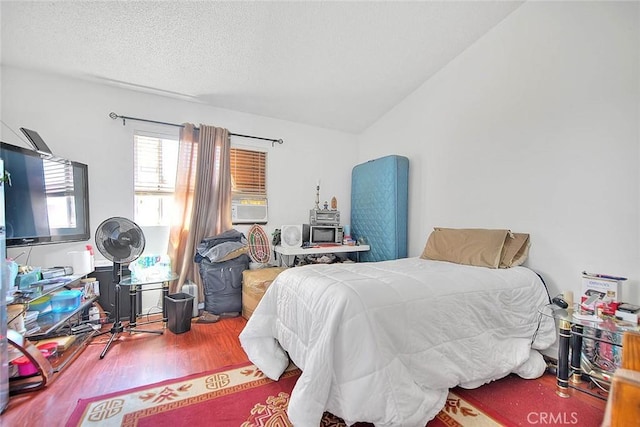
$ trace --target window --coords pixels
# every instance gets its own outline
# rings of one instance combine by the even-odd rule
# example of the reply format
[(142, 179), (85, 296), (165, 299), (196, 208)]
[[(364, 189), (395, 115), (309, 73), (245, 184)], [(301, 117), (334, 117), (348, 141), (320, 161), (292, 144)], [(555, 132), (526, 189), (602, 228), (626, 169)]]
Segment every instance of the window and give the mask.
[[(175, 181), (177, 166), (179, 141), (174, 137), (138, 134), (134, 135), (134, 172), (135, 194), (135, 222), (144, 226), (170, 225), (171, 208), (175, 189)], [(232, 198), (237, 199), (265, 199), (266, 204), (266, 152), (243, 148), (230, 148), (230, 164), (232, 180)]]
[(156, 137), (137, 134), (134, 138), (134, 172), (135, 194), (135, 222), (144, 226), (170, 225), (171, 208), (175, 189), (175, 181), (177, 165), (178, 147), (178, 140), (165, 137)]

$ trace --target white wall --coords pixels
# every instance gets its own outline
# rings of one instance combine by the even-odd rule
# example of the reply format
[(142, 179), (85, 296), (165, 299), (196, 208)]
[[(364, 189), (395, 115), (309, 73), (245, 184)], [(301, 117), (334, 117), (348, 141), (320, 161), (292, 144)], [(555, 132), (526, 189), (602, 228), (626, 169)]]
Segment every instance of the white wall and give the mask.
[(624, 288), (628, 300), (639, 304), (640, 253), (639, 244), (639, 158), (640, 130), (639, 3), (632, 2), (527, 2), (444, 68), (359, 137), (359, 162), (389, 154), (407, 155), (410, 160), (409, 256), (420, 255), (432, 227), (506, 228), (531, 234), (532, 245), (528, 265), (543, 275), (553, 296), (566, 289), (580, 291), (580, 273), (584, 270), (630, 277)]
[[(316, 181), (321, 178), (321, 202), (336, 196), (339, 208), (347, 219), (350, 215), (350, 175), (356, 156), (356, 137), (350, 134), (237, 112), (209, 107), (205, 105), (8, 67), (1, 67), (2, 98), (2, 125), (0, 135), (2, 141), (31, 148), (18, 130), (21, 126), (38, 131), (55, 154), (88, 164), (89, 168), (91, 226), (93, 237), (96, 227), (104, 220), (113, 216), (133, 217), (133, 135), (135, 130), (177, 134), (177, 128), (132, 121), (123, 126), (122, 121), (109, 118), (109, 113), (175, 123), (191, 122), (225, 127), (236, 133), (283, 139), (285, 143), (271, 148), (271, 143), (232, 137), (232, 144), (268, 148), (268, 171), (269, 223), (264, 228), (269, 235), (282, 225), (308, 222), (308, 210), (314, 207)], [(66, 254), (71, 250), (81, 249), (90, 242), (48, 245), (26, 248), (8, 249), (8, 255), (15, 257), (23, 251), (30, 252), (29, 264), (37, 266), (68, 265)], [(146, 229), (150, 234), (147, 239), (153, 250), (160, 245), (162, 230)], [(237, 226), (238, 230), (245, 231), (248, 227)], [(26, 259), (24, 255), (18, 261), (25, 264)], [(95, 253), (98, 261), (102, 255)]]
[[(410, 182), (409, 255), (418, 256), (433, 226), (472, 227), (504, 227), (532, 234), (532, 247), (528, 265), (543, 274), (554, 294), (566, 289), (580, 290), (580, 271), (585, 270), (629, 276), (626, 290), (630, 301), (640, 303), (639, 279), (640, 203), (639, 169), (640, 161), (639, 5), (634, 2), (527, 2), (357, 138), (348, 134), (141, 93), (5, 67), (0, 68), (2, 119), (12, 130), (3, 125), (0, 134), (3, 141), (27, 147), (17, 128), (23, 126), (37, 130), (58, 155), (89, 163), (92, 229), (109, 216), (133, 216), (132, 167), (132, 136), (135, 129), (168, 132), (168, 128), (133, 122), (124, 125), (107, 117), (109, 112), (164, 121), (202, 123), (226, 127), (233, 132), (285, 139), (285, 144), (269, 150), (270, 233), (282, 224), (306, 222), (307, 210), (313, 206), (315, 181), (322, 178), (321, 202), (336, 196), (344, 218), (349, 218), (350, 172), (354, 164), (389, 154), (407, 155), (410, 160)], [(29, 261), (33, 266), (63, 264), (67, 251), (83, 247), (83, 243), (34, 247)], [(16, 256), (21, 250), (9, 250), (9, 256)], [(233, 140), (237, 143), (251, 144), (250, 140)]]

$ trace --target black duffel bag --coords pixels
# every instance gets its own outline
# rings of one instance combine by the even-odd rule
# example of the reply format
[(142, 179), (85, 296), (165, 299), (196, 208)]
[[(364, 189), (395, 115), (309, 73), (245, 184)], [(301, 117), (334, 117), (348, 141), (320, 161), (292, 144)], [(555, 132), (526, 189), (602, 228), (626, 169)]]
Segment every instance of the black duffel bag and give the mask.
[(206, 258), (201, 260), (199, 264), (199, 271), (203, 284), (204, 298), (204, 310), (214, 314), (230, 313), (242, 311), (242, 272), (248, 268), (251, 260), (248, 255), (243, 254), (235, 258), (221, 262), (210, 262)]

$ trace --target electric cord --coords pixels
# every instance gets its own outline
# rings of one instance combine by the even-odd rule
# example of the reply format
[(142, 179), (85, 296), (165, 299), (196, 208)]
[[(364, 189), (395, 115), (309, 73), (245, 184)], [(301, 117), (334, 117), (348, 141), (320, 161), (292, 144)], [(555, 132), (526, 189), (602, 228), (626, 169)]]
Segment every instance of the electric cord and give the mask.
[[(542, 321), (544, 314), (540, 312), (539, 311), (537, 325), (531, 340), (531, 345), (533, 345), (540, 329)], [(552, 299), (551, 299), (547, 284), (546, 283), (543, 278), (539, 273), (534, 271), (535, 273), (540, 279), (545, 289), (549, 303), (550, 304), (552, 303)]]
[(533, 335), (532, 336), (531, 342), (530, 345), (533, 345), (537, 337), (539, 330), (541, 326), (542, 318), (543, 314), (539, 312), (538, 316), (537, 325)]
[(30, 248), (28, 252), (27, 257), (25, 264), (26, 265), (30, 265), (29, 263), (31, 255), (33, 248), (33, 246), (30, 246)]
[[(162, 308), (158, 306), (153, 306), (148, 309), (146, 315), (147, 321), (151, 320), (149, 319), (151, 315), (160, 314), (162, 313)], [(159, 310), (157, 311), (153, 311), (154, 309)]]
[(20, 257), (26, 254), (26, 251), (23, 251), (18, 254), (18, 255), (13, 258), (13, 261), (17, 261)]
[[(549, 302), (551, 303), (547, 304), (539, 311), (537, 325), (536, 329), (532, 337), (531, 344), (534, 343), (541, 325), (542, 321), (544, 317), (550, 318), (551, 314), (544, 314), (541, 310), (550, 309), (552, 312), (557, 310), (564, 311), (566, 309), (562, 307), (555, 303)], [(561, 295), (563, 294), (558, 294)]]
[(535, 272), (535, 273), (540, 279), (544, 287), (547, 294), (548, 300), (550, 304), (552, 302), (552, 298), (550, 296), (549, 290), (547, 285), (545, 281), (541, 275), (539, 273)]
[(29, 144), (29, 143), (23, 136), (19, 134), (10, 126), (7, 123), (0, 119), (0, 123), (1, 123), (7, 127), (10, 131), (20, 139), (27, 144)]
[(590, 379), (593, 384), (597, 387), (603, 392), (608, 393), (610, 390), (602, 385), (600, 383), (598, 379), (591, 377)]

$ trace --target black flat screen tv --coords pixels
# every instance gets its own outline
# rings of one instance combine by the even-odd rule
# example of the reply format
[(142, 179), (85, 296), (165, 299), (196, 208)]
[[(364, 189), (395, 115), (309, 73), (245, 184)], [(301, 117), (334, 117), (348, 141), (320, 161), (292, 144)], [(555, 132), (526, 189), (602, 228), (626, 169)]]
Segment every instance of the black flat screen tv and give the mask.
[(0, 142), (0, 157), (4, 162), (5, 173), (4, 188), (6, 237), (6, 247), (13, 247), (90, 240), (88, 177), (88, 168), (85, 164), (61, 158), (48, 154)]

